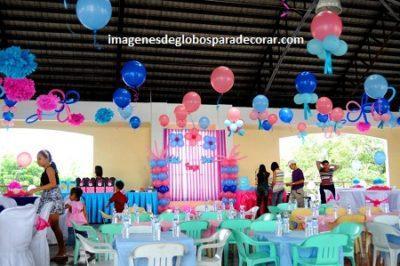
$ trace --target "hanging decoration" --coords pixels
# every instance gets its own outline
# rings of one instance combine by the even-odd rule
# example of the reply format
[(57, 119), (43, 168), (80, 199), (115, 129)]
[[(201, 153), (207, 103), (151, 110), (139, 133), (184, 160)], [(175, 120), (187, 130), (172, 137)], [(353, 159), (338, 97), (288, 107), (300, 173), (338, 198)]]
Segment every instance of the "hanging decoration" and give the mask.
[(5, 105), (3, 107), (3, 113), (2, 115), (3, 119), (2, 123), (5, 127), (9, 128), (14, 126), (14, 122), (12, 121), (14, 117), (14, 112), (16, 111), (16, 107), (15, 106), (17, 102), (16, 101), (12, 101), (6, 98), (4, 100)]
[(152, 152), (151, 150), (150, 161), (151, 175), (153, 187), (155, 188), (158, 193), (158, 212), (161, 213), (168, 209), (168, 206), (170, 202), (169, 184), (168, 167), (167, 148), (165, 148), (160, 151), (158, 149), (157, 143), (155, 143), (155, 147)]
[(299, 105), (303, 105), (304, 113), (304, 119), (307, 121), (312, 114), (310, 109), (309, 104), (314, 104), (318, 101), (318, 96), (314, 92), (317, 86), (317, 82), (315, 77), (311, 72), (305, 71), (298, 74), (295, 80), (296, 89), (299, 93), (294, 96), (294, 102)]
[(160, 126), (165, 127), (167, 127), (169, 123), (169, 119), (168, 115), (164, 114), (163, 114), (159, 116), (159, 120)]
[(123, 109), (127, 107), (131, 102), (131, 96), (130, 92), (126, 89), (122, 88), (118, 88), (113, 94), (113, 101), (119, 108)]
[(326, 131), (328, 128), (332, 128), (334, 126), (334, 122), (329, 120), (329, 115), (325, 114), (318, 113), (317, 116), (317, 118), (318, 122), (316, 122), (316, 126), (322, 129), (323, 132), (326, 133)]
[(325, 60), (324, 74), (333, 74), (332, 61), (332, 54), (336, 56), (342, 56), (347, 53), (348, 47), (347, 43), (339, 38), (342, 32), (342, 21), (340, 17), (335, 13), (331, 11), (322, 11), (315, 16), (312, 21), (311, 26), (311, 32), (314, 38), (307, 43), (307, 50), (310, 54), (318, 56), (319, 59)]
[(125, 63), (121, 71), (121, 73), (122, 79), (127, 86), (135, 90), (138, 90), (141, 85), (145, 82), (147, 75), (147, 71), (144, 65), (140, 62), (135, 60), (132, 60)]
[(226, 126), (229, 133), (228, 137), (229, 136), (231, 136), (236, 133), (241, 136), (243, 136), (245, 133), (244, 128), (243, 130), (244, 124), (243, 120), (241, 120), (241, 116), (240, 111), (239, 109), (235, 107), (231, 107), (228, 111), (227, 118), (229, 118), (224, 121), (225, 126)]
[(36, 59), (34, 54), (33, 54), (28, 50), (23, 50), (19, 47), (15, 46), (10, 47), (0, 51), (0, 73), (4, 74), (6, 77), (17, 78), (23, 78), (29, 75), (35, 71), (37, 67)]
[(207, 130), (208, 126), (209, 128), (210, 122), (210, 121), (208, 117), (204, 116), (200, 118), (198, 123), (200, 128), (204, 130)]
[(263, 128), (262, 125), (262, 121), (268, 119), (269, 115), (267, 109), (269, 105), (269, 101), (267, 97), (264, 95), (258, 95), (253, 98), (252, 105), (253, 109), (250, 114), (250, 119), (254, 120), (258, 119), (258, 127), (259, 129)]
[(132, 114), (133, 110), (133, 109), (132, 105), (128, 104), (125, 108), (119, 108), (118, 106), (118, 113), (119, 113), (121, 118), (124, 120), (126, 120), (130, 118)]
[(211, 85), (216, 92), (220, 93), (220, 95), (217, 101), (217, 110), (219, 107), (220, 101), (224, 93), (225, 93), (229, 92), (232, 88), (233, 87), (235, 78), (234, 79), (234, 74), (231, 69), (225, 66), (219, 66), (212, 71), (210, 78)]
[(280, 17), (282, 18), (286, 18), (288, 16), (290, 9), (289, 5), (288, 5), (286, 0), (280, 0), (282, 6), (284, 10), (284, 11), (281, 12)]
[(141, 122), (140, 118), (136, 116), (132, 116), (129, 121), (129, 123), (131, 127), (131, 128), (136, 129), (138, 129), (140, 127), (141, 123)]
[(183, 98), (182, 103), (185, 108), (189, 115), (190, 114), (198, 110), (201, 105), (201, 98), (199, 94), (193, 91), (186, 93)]
[(345, 118), (344, 120), (345, 115), (343, 109), (339, 107), (335, 107), (330, 114), (330, 120), (334, 122), (333, 128), (333, 132), (337, 134), (337, 135), (341, 134), (339, 130), (343, 128), (343, 127), (346, 122)]
[(298, 137), (304, 142), (305, 140), (306, 135), (307, 137), (307, 133), (306, 131), (307, 127), (306, 123), (302, 122), (300, 122), (300, 124), (299, 122), (297, 126), (298, 132)]
[(25, 78), (15, 78), (5, 77), (3, 83), (3, 87), (6, 95), (9, 100), (15, 101), (17, 102), (30, 100), (34, 95), (36, 91), (35, 88), (35, 84), (33, 80)]
[(114, 116), (114, 112), (109, 108), (101, 108), (97, 110), (95, 116), (95, 122), (100, 125), (104, 125), (108, 123), (112, 120)]
[(279, 112), (279, 116), (280, 120), (284, 123), (290, 124), (293, 119), (294, 113), (293, 115), (293, 111), (289, 108), (281, 108)]

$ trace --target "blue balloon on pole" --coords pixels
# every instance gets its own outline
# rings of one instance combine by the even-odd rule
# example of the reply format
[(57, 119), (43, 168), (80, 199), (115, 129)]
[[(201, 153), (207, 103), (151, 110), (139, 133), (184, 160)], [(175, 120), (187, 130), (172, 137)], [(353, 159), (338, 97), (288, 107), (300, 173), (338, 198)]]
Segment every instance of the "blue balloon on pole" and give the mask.
[(317, 118), (318, 121), (322, 123), (326, 123), (329, 119), (329, 115), (325, 115), (325, 114), (318, 113)]
[(364, 83), (364, 85), (365, 93), (371, 98), (376, 99), (380, 98), (384, 98), (385, 95), (388, 89), (388, 83), (386, 79), (381, 75), (377, 74), (373, 74), (373, 75), (368, 76)]
[(199, 119), (199, 123), (200, 129), (201, 127), (204, 131), (205, 130), (209, 127), (210, 123), (210, 121), (208, 117), (202, 117)]
[(3, 119), (6, 121), (12, 121), (13, 117), (14, 119), (14, 114), (11, 112), (3, 112)]
[(282, 122), (286, 123), (290, 123), (292, 121), (293, 117), (293, 111), (291, 109), (287, 108), (282, 108), (279, 112), (279, 117)]
[(333, 35), (329, 35), (325, 37), (322, 43), (323, 43), (323, 48), (328, 51), (332, 53), (336, 51), (340, 48), (341, 43), (339, 38), (337, 36)]
[(131, 102), (131, 95), (129, 91), (123, 88), (120, 88), (116, 90), (113, 95), (113, 100), (116, 105), (120, 108), (124, 108), (128, 106)]
[(386, 156), (384, 152), (382, 151), (377, 151), (374, 156), (374, 160), (377, 165), (381, 165), (385, 164), (386, 158)]
[(311, 39), (307, 44), (307, 50), (310, 54), (315, 55), (316, 55), (320, 54), (324, 52), (323, 49), (322, 42), (320, 40), (316, 39)]
[(338, 48), (334, 51), (332, 53), (336, 56), (342, 56), (347, 53), (348, 50), (348, 46), (346, 42), (342, 40), (340, 40), (340, 44)]
[(141, 86), (145, 81), (146, 80), (147, 72), (144, 65), (141, 62), (134, 60), (125, 63), (121, 71), (122, 80), (123, 80), (126, 85), (130, 87), (137, 88)]
[(268, 121), (269, 120), (264, 120), (262, 123), (262, 128), (267, 131), (271, 130), (272, 126)]
[(135, 116), (134, 116), (130, 118), (129, 122), (132, 128), (135, 129), (139, 128), (141, 124), (141, 121), (139, 117)]
[(87, 28), (95, 31), (103, 28), (107, 25), (111, 18), (112, 14), (112, 6), (109, 0), (78, 0), (76, 7), (76, 13), (79, 20), (83, 25)]
[(304, 71), (297, 75), (296, 79), (295, 80), (296, 88), (299, 93), (313, 93), (315, 90), (317, 86), (317, 81), (314, 75), (311, 73), (307, 71)]
[(373, 107), (374, 111), (380, 115), (386, 114), (386, 113), (390, 111), (390, 105), (388, 101), (384, 98), (379, 98), (373, 103)]
[(15, 106), (17, 103), (16, 101), (9, 100), (8, 98), (4, 98), (4, 104), (5, 102), (6, 106), (11, 107)]
[(263, 112), (268, 108), (269, 102), (268, 98), (264, 95), (258, 95), (253, 99), (252, 104), (253, 108), (257, 111), (259, 112)]

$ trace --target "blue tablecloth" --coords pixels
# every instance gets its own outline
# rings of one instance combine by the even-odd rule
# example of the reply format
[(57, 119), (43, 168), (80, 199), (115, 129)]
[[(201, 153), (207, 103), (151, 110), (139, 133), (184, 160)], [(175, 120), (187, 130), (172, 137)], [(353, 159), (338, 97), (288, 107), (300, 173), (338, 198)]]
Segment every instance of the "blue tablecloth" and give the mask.
[(35, 200), (39, 197), (29, 196), (27, 197), (10, 197), (13, 198), (15, 200), (18, 206), (23, 206), (29, 204), (34, 204)]
[[(83, 201), (85, 202), (89, 223), (103, 223), (100, 211), (102, 211), (110, 215), (112, 212), (113, 205), (107, 208), (106, 206), (113, 193), (84, 193), (82, 197)], [(146, 208), (149, 203), (152, 207), (153, 213), (158, 214), (158, 203), (157, 192), (129, 192), (125, 195), (128, 197), (128, 206), (130, 207), (134, 205), (135, 203), (140, 207)], [(63, 193), (64, 198), (68, 196), (68, 193)]]
[[(136, 235), (131, 235), (129, 239), (125, 239), (120, 236), (116, 236), (114, 243), (114, 247), (117, 251), (119, 260), (119, 266), (127, 266), (130, 264), (128, 259), (134, 249), (139, 246), (144, 244), (155, 243), (160, 243), (152, 239), (152, 234), (134, 234)], [(196, 248), (194, 244), (194, 240), (188, 237), (183, 234), (178, 238), (173, 237), (171, 232), (162, 232), (161, 235), (161, 242), (169, 242), (180, 243), (186, 246), (185, 253), (181, 261), (181, 266), (192, 266), (196, 265)], [(147, 262), (144, 258), (139, 260), (135, 261), (135, 265), (142, 266), (146, 266)]]

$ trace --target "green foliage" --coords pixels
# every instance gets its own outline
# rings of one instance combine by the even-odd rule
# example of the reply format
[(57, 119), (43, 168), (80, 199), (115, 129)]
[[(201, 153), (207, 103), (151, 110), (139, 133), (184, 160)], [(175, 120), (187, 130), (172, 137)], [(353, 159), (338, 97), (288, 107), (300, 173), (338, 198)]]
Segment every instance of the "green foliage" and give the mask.
[(26, 168), (19, 169), (16, 161), (15, 156), (10, 155), (6, 155), (1, 159), (0, 166), (0, 185), (6, 185), (16, 178), (24, 185), (32, 185), (30, 184), (39, 185), (40, 183), (40, 177), (43, 169), (38, 166), (35, 162), (30, 165)]
[[(311, 134), (306, 137), (305, 143), (297, 147), (293, 147), (292, 155), (297, 162), (298, 167), (302, 169), (305, 175), (306, 181), (314, 181), (319, 182), (320, 180), (317, 168), (315, 162), (327, 159), (330, 163), (339, 165), (340, 169), (334, 174), (334, 181), (344, 182), (348, 185), (351, 185), (353, 178), (357, 177), (361, 180), (364, 180), (368, 186), (372, 184), (372, 180), (379, 177), (386, 179), (386, 171), (385, 166), (379, 166), (374, 163), (374, 153), (379, 150), (385, 150), (385, 140), (377, 138), (361, 135), (346, 134), (333, 138), (326, 138), (321, 134)], [(352, 169), (352, 162), (357, 160), (361, 162), (361, 168), (359, 171)], [(285, 167), (285, 171), (290, 171), (285, 160), (280, 163)]]

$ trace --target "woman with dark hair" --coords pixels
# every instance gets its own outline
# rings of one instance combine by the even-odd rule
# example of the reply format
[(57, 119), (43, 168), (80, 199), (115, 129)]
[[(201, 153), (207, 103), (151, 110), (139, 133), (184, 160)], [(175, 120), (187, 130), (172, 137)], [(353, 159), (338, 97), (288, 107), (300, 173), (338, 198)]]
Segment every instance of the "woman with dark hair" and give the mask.
[(273, 196), (272, 197), (272, 205), (275, 206), (283, 202), (284, 182), (284, 172), (280, 170), (279, 166), (277, 162), (273, 162), (271, 165), (271, 171), (273, 172), (272, 185)]
[(257, 206), (259, 206), (259, 214), (261, 214), (262, 207), (263, 205), (265, 210), (266, 209), (268, 204), (267, 205), (268, 195), (268, 179), (270, 175), (269, 171), (268, 173), (264, 164), (261, 164), (258, 171), (257, 176)]
[(103, 171), (102, 166), (97, 165), (96, 167), (95, 165), (95, 172), (96, 178), (103, 178)]
[(51, 260), (57, 262), (63, 262), (67, 261), (66, 250), (62, 232), (59, 225), (59, 218), (64, 212), (64, 205), (60, 188), (59, 187), (59, 179), (56, 164), (52, 161), (52, 157), (49, 151), (45, 150), (41, 150), (37, 155), (37, 161), (38, 165), (45, 169), (41, 176), (41, 181), (40, 186), (27, 192), (30, 194), (33, 194), (37, 192), (43, 191), (41, 196), (39, 205), (38, 209), (38, 213), (40, 213), (41, 209), (46, 203), (50, 202), (55, 203), (50, 211), (49, 222), (54, 233), (56, 237), (58, 245), (58, 254)]

